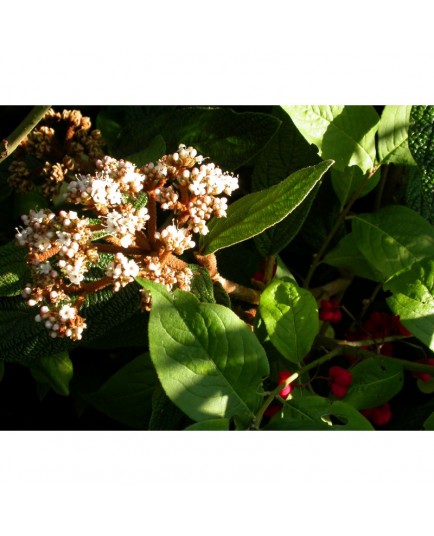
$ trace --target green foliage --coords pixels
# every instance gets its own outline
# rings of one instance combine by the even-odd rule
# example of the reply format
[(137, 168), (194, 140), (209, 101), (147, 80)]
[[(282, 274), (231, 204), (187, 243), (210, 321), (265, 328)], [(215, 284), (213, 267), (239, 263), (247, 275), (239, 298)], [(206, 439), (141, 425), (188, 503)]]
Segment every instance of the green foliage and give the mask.
[(259, 234), (268, 228), (279, 222), (298, 207), (334, 162), (327, 161), (294, 173), (281, 182), (263, 191), (252, 193), (234, 202), (228, 210), (227, 218), (215, 220), (209, 225), (210, 231), (201, 242), (201, 247), (204, 254), (209, 254), (221, 249), (243, 241)]
[[(352, 406), (344, 402), (338, 401), (333, 402), (323, 397), (315, 395), (311, 396), (297, 397), (286, 403), (281, 414), (275, 416), (265, 428), (267, 430), (373, 430), (371, 424)], [(334, 418), (338, 422), (330, 423), (330, 418)]]
[[(204, 156), (209, 156), (224, 169), (234, 170), (244, 165), (262, 150), (278, 129), (280, 123), (278, 119), (267, 114), (251, 112), (237, 113), (229, 109), (211, 108), (199, 108), (155, 107), (130, 107), (113, 110), (113, 118), (122, 114), (122, 128), (116, 139), (115, 156), (123, 157), (128, 154), (136, 153), (149, 146), (157, 136), (161, 136), (165, 141), (169, 151), (176, 150), (179, 144), (192, 145)], [(110, 115), (106, 110), (105, 117), (107, 122)]]
[(408, 147), (408, 142), (411, 106), (393, 106), (389, 105), (384, 108), (380, 121), (378, 131), (378, 154), (380, 162), (386, 164), (407, 165), (414, 166), (415, 162)]
[[(135, 233), (129, 247), (119, 246), (118, 236), (105, 221), (115, 204), (102, 210), (65, 203), (66, 182), (75, 176), (71, 172), (54, 201), (35, 193), (12, 191), (8, 185), (8, 165), (0, 165), (0, 390), (14, 377), (4, 373), (5, 361), (25, 365), (35, 380), (40, 401), (50, 392), (70, 399), (81, 416), (88, 407), (129, 429), (207, 431), (252, 430), (371, 430), (385, 426), (432, 429), (434, 381), (428, 363), (434, 347), (434, 166), (434, 106), (320, 106), (298, 105), (240, 110), (227, 107), (145, 106), (98, 107), (95, 121), (106, 142), (106, 154), (142, 166), (178, 149), (179, 144), (192, 145), (206, 160), (238, 175), (240, 187), (228, 201), (227, 218), (210, 218), (207, 234), (192, 236), (198, 247), (178, 255), (150, 232), (154, 229), (160, 232), (172, 222), (183, 234), (194, 212), (184, 199), (197, 201), (179, 185), (176, 211), (161, 209), (159, 194), (148, 180), (141, 192), (122, 195), (135, 209), (148, 208), (149, 221)], [(21, 214), (42, 208), (73, 210), (91, 219), (92, 247), (99, 249), (99, 260), (86, 272), (82, 288), (72, 287), (72, 295), (84, 300), (79, 312), (87, 326), (77, 343), (50, 332), (45, 322), (35, 322), (40, 307), (29, 307), (21, 293), (38, 268), (46, 246), (41, 244), (31, 272), (26, 248), (18, 247), (13, 239)], [(110, 277), (115, 262), (127, 258), (136, 262), (117, 268), (116, 277), (141, 276), (115, 291), (107, 279), (93, 293), (91, 283)], [(159, 277), (165, 270), (173, 270), (174, 280), (193, 273), (189, 292), (145, 279)], [(329, 371), (332, 365), (349, 369), (353, 381), (339, 393)], [(152, 257), (162, 263), (151, 275), (146, 267)], [(197, 251), (217, 266), (207, 271)], [(67, 279), (55, 289), (69, 293), (72, 286)], [(49, 251), (46, 257), (59, 269), (58, 258)], [(160, 175), (158, 189), (171, 185)], [(48, 284), (44, 300), (55, 299)], [(152, 198), (157, 200), (157, 214), (152, 216)], [(404, 336), (397, 317), (412, 335)], [(263, 272), (277, 261), (276, 273)], [(39, 169), (37, 159), (33, 157), (31, 171)], [(361, 411), (376, 408), (381, 418), (371, 413)], [(346, 352), (357, 360), (350, 367)], [(73, 251), (64, 256), (73, 260)]]
[(365, 409), (380, 406), (389, 400), (402, 390), (403, 383), (403, 371), (402, 366), (399, 362), (386, 358), (382, 359), (378, 358), (366, 358), (351, 369), (352, 378), (353, 380), (343, 401), (358, 409)]
[(0, 247), (0, 296), (12, 296), (20, 294), (29, 278), (29, 271), (25, 261), (26, 253), (25, 249), (17, 246), (14, 241), (6, 244)]
[(107, 416), (133, 429), (147, 429), (152, 409), (152, 398), (155, 387), (158, 382), (154, 368), (149, 358), (149, 354), (145, 353), (138, 356), (122, 367), (113, 375), (95, 392), (80, 395), (86, 400)]
[(375, 134), (378, 128), (379, 120), (377, 112), (371, 106), (282, 106), (288, 114), (298, 129), (308, 142), (316, 145), (319, 150), (319, 155), (324, 159), (334, 159), (336, 169), (343, 171), (348, 166), (358, 166), (365, 173), (374, 167), (376, 158), (375, 139)]
[(268, 365), (264, 350), (248, 327), (230, 310), (217, 304), (201, 303), (191, 294), (178, 290), (172, 296), (164, 287), (139, 278), (140, 285), (152, 293), (153, 304), (149, 324), (149, 341), (151, 357), (162, 385), (169, 398), (193, 420), (200, 421), (212, 418), (229, 418), (236, 415), (247, 422), (251, 420), (261, 401), (261, 381), (268, 373)]
[(49, 386), (59, 395), (68, 396), (70, 392), (69, 387), (70, 382), (73, 376), (73, 365), (68, 353), (66, 351), (58, 354), (41, 357), (35, 359), (28, 365), (32, 375), (39, 383)]
[(286, 359), (293, 363), (298, 364), (309, 351), (319, 330), (318, 308), (315, 300), (311, 293), (294, 283), (275, 280), (265, 289), (261, 296), (259, 310), (265, 324), (267, 332), (272, 343)]
[(409, 268), (397, 274), (384, 284), (385, 290), (390, 290), (393, 294), (387, 300), (388, 305), (395, 314), (399, 315), (401, 323), (416, 337), (425, 344), (432, 350), (434, 350), (434, 259), (425, 259), (420, 262), (412, 264)]

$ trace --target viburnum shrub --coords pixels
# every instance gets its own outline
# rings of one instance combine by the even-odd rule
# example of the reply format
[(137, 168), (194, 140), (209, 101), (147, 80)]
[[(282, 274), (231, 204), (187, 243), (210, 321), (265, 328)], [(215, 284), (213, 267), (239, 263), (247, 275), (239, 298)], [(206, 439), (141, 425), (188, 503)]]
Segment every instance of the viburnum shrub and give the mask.
[[(0, 167), (0, 397), (20, 396), (36, 416), (58, 407), (57, 420), (44, 426), (162, 430), (373, 430), (434, 428), (434, 196), (434, 106), (318, 106), (300, 105), (268, 107), (97, 107), (70, 109), (3, 107)], [(12, 412), (2, 418), (4, 427), (23, 428), (27, 425)]]

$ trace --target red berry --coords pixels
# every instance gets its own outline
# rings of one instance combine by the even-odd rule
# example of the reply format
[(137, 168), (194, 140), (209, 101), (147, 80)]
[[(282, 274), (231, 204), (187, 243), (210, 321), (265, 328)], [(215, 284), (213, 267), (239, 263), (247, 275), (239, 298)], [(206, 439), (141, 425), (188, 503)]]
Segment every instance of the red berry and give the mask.
[[(287, 370), (283, 370), (278, 373), (278, 384), (281, 384), (285, 382), (292, 374), (293, 373)], [(289, 384), (280, 391), (279, 396), (282, 398), (286, 399), (292, 391), (293, 387), (292, 384)]]
[(388, 402), (378, 407), (361, 410), (361, 413), (376, 426), (383, 426), (387, 424), (391, 420), (392, 416), (389, 403)]
[(332, 383), (330, 387), (330, 389), (334, 396), (338, 398), (342, 398), (346, 395), (347, 391), (347, 387), (340, 385), (336, 383)]
[[(412, 375), (417, 378), (424, 382), (425, 382), (429, 381), (432, 377), (432, 375), (428, 373), (425, 373), (413, 372)], [(432, 358), (428, 358), (426, 359), (417, 361), (418, 363), (430, 365), (434, 366), (434, 359)]]
[(341, 367), (337, 366), (332, 366), (329, 370), (329, 376), (333, 379), (333, 383), (335, 383), (342, 386), (347, 387), (352, 383), (352, 375), (350, 371)]
[(264, 412), (264, 416), (271, 418), (273, 416), (281, 410), (282, 406), (283, 405), (276, 401), (271, 403)]
[(330, 300), (322, 300), (320, 305), (319, 316), (320, 320), (332, 323), (336, 323), (340, 322), (342, 318), (342, 314), (339, 308), (339, 303), (335, 298)]

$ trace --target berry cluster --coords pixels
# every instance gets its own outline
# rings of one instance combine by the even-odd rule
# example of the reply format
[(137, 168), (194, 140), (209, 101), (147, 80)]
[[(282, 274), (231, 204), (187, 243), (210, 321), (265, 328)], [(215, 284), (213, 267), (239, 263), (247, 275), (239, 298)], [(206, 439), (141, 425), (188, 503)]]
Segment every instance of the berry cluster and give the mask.
[(390, 408), (390, 404), (387, 402), (380, 406), (373, 408), (364, 409), (360, 411), (369, 421), (376, 426), (384, 426), (390, 421), (392, 417), (392, 413)]
[[(176, 286), (183, 290), (189, 290), (193, 273), (186, 263), (177, 257), (195, 246), (194, 233), (207, 234), (206, 222), (213, 216), (222, 217), (226, 215), (227, 198), (217, 196), (224, 193), (230, 195), (238, 185), (238, 178), (223, 172), (212, 163), (203, 164), (204, 158), (191, 147), (180, 145), (178, 151), (161, 159), (155, 164), (150, 163), (139, 169), (132, 163), (107, 156), (96, 161), (94, 174), (78, 175), (66, 186), (65, 201), (81, 206), (79, 211), (63, 210), (56, 214), (48, 209), (33, 211), (22, 217), (24, 228), (17, 230), (16, 238), (18, 245), (28, 248), (27, 261), (31, 271), (32, 282), (27, 284), (23, 292), (29, 306), (40, 306), (35, 321), (43, 323), (53, 337), (66, 337), (79, 341), (87, 323), (78, 313), (88, 294), (109, 286), (116, 292), (139, 276), (166, 285), (169, 290)], [(157, 206), (163, 211), (172, 210), (172, 223), (157, 230)], [(101, 279), (88, 281), (86, 277), (91, 267), (103, 270)], [(109, 262), (101, 263), (102, 255), (110, 255)], [(93, 218), (82, 216), (80, 210), (91, 213)], [(148, 297), (144, 295), (145, 307), (149, 308)]]
[(333, 366), (329, 368), (330, 385), (330, 389), (333, 394), (336, 398), (342, 398), (346, 395), (348, 387), (352, 384), (352, 376), (350, 371), (339, 366)]
[(339, 307), (339, 303), (337, 299), (333, 298), (329, 300), (322, 300), (320, 305), (319, 316), (320, 320), (327, 322), (334, 323), (339, 323), (342, 319), (342, 313)]

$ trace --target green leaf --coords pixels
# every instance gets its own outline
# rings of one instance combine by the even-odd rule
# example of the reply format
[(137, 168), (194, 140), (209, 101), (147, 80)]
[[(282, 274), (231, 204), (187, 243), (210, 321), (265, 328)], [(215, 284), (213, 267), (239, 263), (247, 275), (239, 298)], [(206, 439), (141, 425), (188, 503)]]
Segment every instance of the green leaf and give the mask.
[(164, 139), (161, 135), (157, 135), (150, 143), (146, 148), (127, 157), (126, 160), (133, 162), (136, 166), (140, 167), (146, 164), (151, 162), (155, 162), (166, 154), (166, 144)]
[(201, 246), (203, 254), (209, 254), (218, 250), (246, 240), (258, 234), (277, 223), (299, 206), (334, 162), (327, 161), (314, 166), (297, 171), (280, 183), (262, 191), (249, 194), (239, 199), (229, 206), (227, 213), (227, 218), (213, 219), (209, 225), (209, 233), (203, 238)]
[(309, 143), (313, 143), (318, 147), (320, 156), (324, 159), (332, 159), (336, 161), (335, 168), (343, 171), (346, 167), (356, 165), (365, 173), (374, 167), (376, 154), (375, 143), (375, 134), (378, 127), (379, 119), (378, 114), (372, 106), (298, 106), (282, 106), (301, 133)]
[(386, 282), (383, 289), (392, 291), (392, 296), (386, 299), (388, 305), (395, 314), (399, 315), (401, 323), (416, 337), (425, 344), (432, 350), (434, 350), (434, 259), (426, 259), (422, 261), (414, 264), (407, 270), (402, 271)]
[(255, 243), (259, 251), (264, 258), (272, 255), (276, 255), (281, 251), (296, 237), (300, 230), (309, 213), (316, 196), (320, 185), (317, 184), (300, 205), (281, 221), (275, 225), (270, 227), (260, 234), (254, 237)]
[(107, 416), (133, 429), (147, 429), (152, 407), (152, 395), (158, 382), (154, 368), (147, 352), (138, 356), (121, 368), (112, 376), (94, 393), (82, 395), (84, 399), (90, 403)]
[(411, 107), (410, 118), (410, 123), (408, 135), (408, 145), (412, 155), (421, 173), (422, 191), (430, 206), (432, 205), (434, 184), (434, 163), (433, 159), (434, 149), (434, 106), (421, 105)]
[(355, 240), (354, 233), (349, 233), (324, 257), (323, 262), (335, 267), (349, 272), (350, 274), (370, 280), (378, 282), (383, 280), (382, 273), (369, 263), (357, 247), (357, 241)]
[(189, 265), (193, 273), (193, 278), (191, 282), (191, 292), (198, 298), (200, 302), (215, 303), (213, 282), (212, 281), (208, 271), (204, 268), (200, 267), (196, 265)]
[(434, 246), (434, 228), (422, 217), (407, 207), (395, 205), (386, 207), (373, 214), (359, 214), (352, 219), (353, 239), (359, 250), (371, 266), (382, 274), (384, 280), (390, 277), (399, 271), (408, 267), (415, 262), (424, 258), (431, 256)]
[(408, 207), (413, 210), (432, 223), (434, 211), (434, 196), (427, 195), (424, 191), (423, 185), (422, 174), (419, 168), (413, 167), (407, 168), (406, 182), (403, 202)]
[(346, 395), (342, 400), (360, 410), (379, 406), (390, 400), (394, 396), (402, 389), (404, 378), (402, 365), (398, 362), (390, 358), (373, 358), (365, 359), (353, 367), (351, 371), (353, 381)]
[(120, 156), (137, 152), (151, 143), (155, 136), (161, 135), (166, 142), (168, 150), (176, 150), (179, 144), (191, 145), (196, 148), (198, 152), (220, 166), (224, 170), (234, 170), (247, 163), (262, 150), (278, 129), (280, 122), (277, 118), (268, 114), (252, 112), (237, 113), (227, 108), (175, 107), (154, 107), (126, 107), (121, 139), (117, 146), (116, 153)]
[[(295, 397), (286, 403), (281, 414), (274, 417), (267, 426), (263, 430), (373, 430), (372, 426), (367, 419), (356, 410), (353, 406), (341, 401), (336, 401), (332, 402), (326, 398), (314, 395), (310, 396)], [(332, 416), (340, 423), (327, 424)]]
[(300, 288), (296, 283), (274, 280), (261, 294), (259, 309), (261, 316), (265, 323), (266, 329), (272, 343), (286, 359), (297, 365), (310, 350), (313, 342), (319, 330), (318, 310), (315, 298), (308, 290)]
[(378, 151), (379, 161), (385, 164), (408, 165), (416, 165), (408, 146), (408, 133), (410, 118), (411, 106), (396, 105), (386, 105), (381, 116), (378, 129)]
[[(342, 207), (350, 200), (365, 179), (365, 175), (358, 166), (351, 166), (341, 171), (334, 168), (331, 171), (331, 179), (333, 188), (340, 202)], [(377, 186), (381, 177), (381, 170), (379, 169), (368, 181), (359, 194), (359, 198), (365, 196)]]
[(212, 418), (229, 418), (238, 414), (245, 421), (251, 421), (262, 400), (261, 387), (262, 378), (268, 375), (269, 368), (265, 353), (258, 340), (245, 323), (230, 310), (217, 304), (200, 303), (194, 295), (178, 290), (171, 294), (163, 286), (138, 278), (139, 283), (147, 290), (151, 291), (153, 303), (149, 323), (149, 340), (151, 357), (162, 385), (170, 399), (193, 420), (200, 421)]
[(423, 427), (424, 425), (424, 429), (428, 431), (434, 431), (434, 411), (425, 421)]
[(119, 137), (122, 129), (121, 124), (123, 114), (118, 110), (114, 109), (112, 107), (105, 110), (101, 110), (98, 114), (96, 120), (96, 128), (100, 130), (103, 138), (110, 148), (115, 144)]
[(16, 245), (17, 244), (13, 241), (0, 247), (0, 296), (13, 296), (21, 293), (25, 285), (29, 280), (29, 271), (25, 260), (27, 251), (23, 248)]
[(40, 383), (49, 385), (57, 394), (64, 396), (69, 396), (69, 384), (73, 375), (73, 365), (68, 353), (65, 351), (58, 354), (41, 357), (33, 360), (29, 366), (32, 376)]
[(229, 419), (211, 419), (205, 420), (188, 426), (185, 430), (192, 431), (229, 431)]
[(19, 218), (23, 215), (28, 215), (31, 209), (37, 210), (49, 207), (49, 203), (48, 199), (39, 194), (35, 192), (15, 192), (14, 198), (13, 215), (15, 219)]

